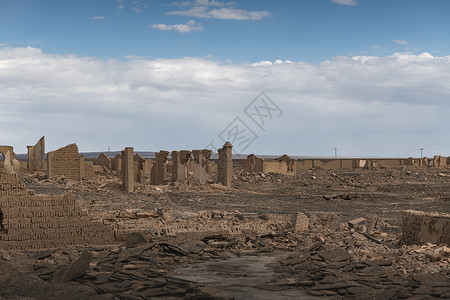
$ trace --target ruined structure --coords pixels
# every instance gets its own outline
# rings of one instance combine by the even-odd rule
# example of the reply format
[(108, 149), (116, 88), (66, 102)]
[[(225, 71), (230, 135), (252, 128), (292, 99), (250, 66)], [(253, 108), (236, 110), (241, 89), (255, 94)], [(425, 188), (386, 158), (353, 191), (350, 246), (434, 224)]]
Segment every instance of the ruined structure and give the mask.
[(201, 184), (206, 184), (210, 178), (210, 174), (209, 165), (210, 159), (212, 152), (212, 150), (205, 149), (203, 150), (194, 150), (192, 151), (193, 155), (192, 168), (194, 182)]
[(427, 213), (411, 210), (402, 211), (402, 223), (403, 241), (408, 244), (413, 244), (430, 243), (450, 245), (450, 215), (446, 214), (431, 213)]
[(250, 154), (245, 161), (244, 159), (243, 165), (244, 171), (251, 173), (268, 173), (270, 172), (283, 174), (288, 175), (297, 175), (297, 161), (293, 160), (286, 154), (276, 159), (270, 160), (265, 160), (256, 156), (252, 154)]
[(154, 185), (159, 185), (164, 183), (166, 176), (166, 165), (168, 160), (168, 156), (169, 152), (167, 151), (161, 151), (157, 153), (155, 153), (155, 159), (151, 172), (151, 184)]
[(19, 181), (17, 174), (0, 169), (0, 249), (33, 249), (52, 248), (64, 246), (110, 244), (114, 242), (114, 235), (112, 227), (104, 225), (103, 221), (99, 220), (95, 221), (89, 217), (87, 211), (82, 211), (76, 203), (74, 195), (35, 195), (35, 191), (25, 189), (25, 185)]
[(191, 159), (191, 151), (183, 150), (181, 151), (172, 151), (171, 155), (172, 159), (172, 181), (174, 182), (178, 182), (183, 183), (187, 181), (188, 177), (188, 166)]
[(231, 187), (232, 183), (231, 181), (233, 172), (232, 149), (233, 145), (229, 142), (226, 142), (221, 149), (218, 149), (218, 182), (222, 183), (224, 186)]
[[(17, 160), (12, 146), (0, 146), (0, 168), (2, 168), (6, 170), (6, 171), (13, 172), (18, 171), (20, 168), (20, 164), (19, 160)], [(3, 157), (3, 161), (1, 161), (2, 156)]]
[(27, 146), (28, 150), (28, 170), (31, 171), (41, 171), (45, 169), (45, 138), (44, 136), (33, 146)]
[(121, 152), (122, 160), (122, 184), (126, 192), (134, 192), (135, 182), (135, 177), (134, 154), (133, 156), (134, 151), (133, 147), (127, 147)]
[(102, 166), (107, 169), (110, 170), (112, 169), (112, 164), (111, 160), (105, 153), (101, 153), (94, 161), (94, 165)]
[(47, 156), (47, 175), (49, 179), (52, 179), (56, 176), (62, 176), (71, 179), (79, 181), (85, 178), (89, 178), (94, 176), (94, 170), (92, 162), (86, 162), (83, 156), (78, 154), (78, 148), (76, 144), (70, 144), (70, 145), (48, 153)]
[(112, 159), (111, 164), (111, 168), (116, 171), (119, 176), (121, 172), (122, 162), (122, 157), (121, 153), (119, 153)]
[(153, 160), (143, 158), (140, 154), (136, 153), (134, 156), (135, 168), (135, 180), (139, 183), (144, 183), (146, 177), (150, 174), (153, 164)]

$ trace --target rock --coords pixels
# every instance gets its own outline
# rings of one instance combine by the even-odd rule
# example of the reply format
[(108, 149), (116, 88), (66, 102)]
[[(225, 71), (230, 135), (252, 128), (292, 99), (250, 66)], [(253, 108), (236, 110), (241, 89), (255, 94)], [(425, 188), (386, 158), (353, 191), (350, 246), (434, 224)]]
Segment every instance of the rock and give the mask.
[(41, 250), (43, 251), (29, 252), (28, 255), (30, 258), (34, 258), (40, 260), (44, 259), (53, 255), (56, 251), (57, 250)]
[(367, 231), (367, 227), (368, 223), (367, 219), (363, 218), (358, 218), (348, 222), (349, 228), (353, 228), (355, 231), (364, 233)]
[(92, 255), (89, 251), (85, 250), (84, 250), (81, 256), (72, 262), (70, 266), (64, 272), (60, 272), (56, 274), (53, 280), (56, 282), (67, 282), (77, 278), (81, 276), (86, 273), (89, 269), (91, 260), (92, 260)]
[(4, 250), (1, 250), (2, 258), (7, 261), (11, 261), (12, 257), (11, 259), (11, 256), (8, 251)]
[(142, 234), (138, 232), (134, 232), (130, 234), (129, 234), (126, 236), (125, 245), (126, 248), (133, 248), (143, 244), (149, 243), (148, 242)]
[(326, 260), (330, 262), (336, 262), (345, 261), (351, 258), (347, 251), (348, 250), (346, 250), (342, 248), (331, 248), (333, 249), (329, 249), (319, 252), (319, 256)]

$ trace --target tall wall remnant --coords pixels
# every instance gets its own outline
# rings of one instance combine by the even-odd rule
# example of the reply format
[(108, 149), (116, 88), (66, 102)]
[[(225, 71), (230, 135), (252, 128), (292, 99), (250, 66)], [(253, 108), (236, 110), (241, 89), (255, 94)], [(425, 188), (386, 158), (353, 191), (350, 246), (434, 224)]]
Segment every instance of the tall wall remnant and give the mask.
[(126, 192), (134, 192), (135, 183), (134, 166), (134, 158), (133, 154), (134, 150), (133, 147), (127, 147), (121, 152), (122, 160), (122, 184)]
[(231, 187), (232, 183), (231, 181), (232, 177), (233, 168), (232, 153), (232, 145), (230, 142), (226, 142), (221, 149), (218, 149), (218, 181), (224, 185), (224, 186)]
[(408, 244), (428, 243), (445, 244), (450, 245), (450, 215), (446, 214), (431, 213), (427, 213), (411, 210), (402, 211), (402, 223), (403, 241)]
[(172, 156), (172, 181), (175, 182), (180, 182), (182, 183), (187, 181), (188, 175), (188, 167), (191, 157), (191, 151), (183, 150), (181, 151), (172, 151), (171, 158)]
[(27, 146), (28, 150), (28, 170), (31, 171), (41, 171), (45, 169), (45, 138), (44, 136), (33, 146)]
[(155, 159), (151, 172), (151, 184), (154, 185), (159, 185), (164, 183), (166, 176), (166, 167), (168, 159), (168, 156), (169, 152), (167, 151), (161, 151), (157, 153), (155, 153)]
[(79, 181), (86, 177), (92, 177), (94, 173), (92, 164), (86, 162), (83, 156), (78, 154), (78, 148), (76, 144), (71, 144), (51, 152), (47, 153), (47, 177), (52, 180), (56, 176), (63, 176), (67, 178)]
[(192, 151), (193, 155), (193, 163), (192, 167), (193, 175), (194, 182), (201, 184), (206, 184), (208, 181), (210, 177), (209, 163), (212, 152), (213, 151), (208, 149), (205, 149), (201, 150), (194, 150)]
[(0, 146), (0, 154), (3, 155), (3, 162), (0, 163), (0, 167), (9, 172), (15, 172), (19, 170), (20, 168), (20, 161), (16, 159), (16, 156), (13, 150), (13, 146)]

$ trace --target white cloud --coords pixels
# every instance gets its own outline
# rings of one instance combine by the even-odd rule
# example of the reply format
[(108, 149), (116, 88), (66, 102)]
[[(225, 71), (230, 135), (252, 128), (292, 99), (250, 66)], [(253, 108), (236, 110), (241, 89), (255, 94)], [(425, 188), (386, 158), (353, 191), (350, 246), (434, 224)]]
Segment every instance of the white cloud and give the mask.
[(201, 18), (230, 19), (228, 20), (260, 20), (271, 15), (268, 11), (249, 11), (232, 7), (232, 6), (236, 4), (235, 2), (228, 2), (229, 7), (213, 8), (212, 10), (209, 6), (222, 6), (225, 4), (222, 2), (210, 1), (198, 1), (194, 2), (190, 2), (184, 6), (194, 5), (190, 9), (184, 10), (170, 11), (165, 14), (172, 15), (185, 16)]
[(0, 43), (0, 47), (3, 47), (9, 45), (6, 43)]
[(94, 20), (103, 20), (106, 18), (103, 16), (95, 16), (91, 18)]
[(340, 155), (416, 156), (419, 146), (430, 150), (428, 155), (439, 154), (449, 156), (450, 140), (442, 137), (448, 136), (450, 105), (450, 56), (439, 57), (426, 53), (419, 54), (399, 53), (384, 57), (367, 56), (339, 57), (316, 64), (276, 60), (244, 64), (223, 63), (205, 58), (155, 59), (132, 57), (125, 61), (100, 59), (70, 55), (49, 55), (36, 48), (7, 48), (0, 48), (0, 133), (2, 143), (13, 145), (17, 153), (26, 153), (26, 145), (34, 144), (40, 136), (45, 135), (49, 151), (76, 141), (82, 151), (114, 149), (119, 150), (132, 145), (138, 150), (153, 150), (201, 149), (219, 134), (236, 116), (240, 116), (250, 127), (255, 125), (243, 115), (243, 108), (264, 90), (284, 112), (282, 119), (270, 122), (265, 133), (252, 127), (260, 137), (247, 151), (267, 154), (334, 155), (334, 146), (338, 147)]
[(198, 23), (193, 20), (189, 20), (186, 24), (176, 24), (172, 25), (162, 24), (153, 24), (150, 28), (166, 31), (177, 31), (180, 33), (187, 33), (192, 31), (196, 31), (200, 32), (203, 31), (203, 27)]
[(409, 43), (405, 40), (395, 39), (396, 40), (391, 40), (395, 43), (401, 45), (406, 45)]
[(356, 0), (330, 0), (330, 2), (342, 5), (348, 5), (352, 6), (357, 5), (357, 4)]

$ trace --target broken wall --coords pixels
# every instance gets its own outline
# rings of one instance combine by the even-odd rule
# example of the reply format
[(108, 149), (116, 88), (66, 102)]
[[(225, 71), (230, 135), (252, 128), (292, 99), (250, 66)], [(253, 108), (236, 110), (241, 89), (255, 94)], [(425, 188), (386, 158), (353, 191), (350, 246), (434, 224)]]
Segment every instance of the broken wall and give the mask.
[(402, 211), (402, 223), (403, 241), (408, 244), (412, 244), (429, 243), (450, 245), (450, 214), (428, 213), (411, 210)]
[(27, 166), (29, 171), (41, 171), (45, 169), (45, 138), (44, 136), (33, 146), (27, 146), (28, 150), (28, 162)]
[(16, 156), (13, 150), (13, 146), (0, 146), (0, 154), (2, 154), (4, 159), (1, 165), (0, 164), (1, 168), (9, 172), (16, 172), (20, 170), (20, 161), (16, 159)]
[(102, 166), (109, 170), (113, 169), (112, 168), (112, 162), (110, 158), (104, 153), (101, 153), (94, 161), (94, 165), (97, 165)]
[(192, 169), (194, 182), (201, 184), (207, 184), (210, 179), (210, 172), (209, 168), (210, 164), (210, 159), (212, 152), (212, 150), (204, 149), (202, 150), (193, 150), (192, 152), (193, 156), (192, 165)]
[(34, 190), (27, 190), (22, 182), (18, 179), (17, 174), (0, 172), (0, 249), (44, 249), (66, 246), (78, 246), (111, 244), (115, 242), (113, 227), (106, 226), (102, 220), (92, 220), (88, 215), (87, 211), (83, 211), (76, 203), (74, 195), (35, 195)]
[[(85, 161), (83, 156), (79, 155), (78, 148), (76, 144), (72, 144), (59, 149), (48, 153), (47, 156), (47, 175), (49, 179), (53, 179), (56, 176), (63, 176), (67, 178), (80, 181), (85, 177)], [(88, 165), (89, 170), (88, 171), (89, 176), (91, 171)], [(93, 173), (93, 166), (92, 168), (92, 175)]]

